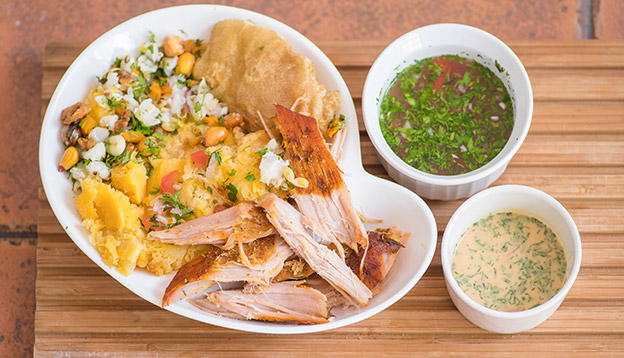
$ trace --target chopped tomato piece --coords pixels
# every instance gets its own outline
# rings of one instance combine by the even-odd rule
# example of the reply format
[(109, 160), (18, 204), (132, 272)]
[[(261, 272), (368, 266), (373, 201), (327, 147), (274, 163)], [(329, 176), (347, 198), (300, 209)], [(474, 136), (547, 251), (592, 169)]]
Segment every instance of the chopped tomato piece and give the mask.
[(208, 162), (208, 157), (205, 152), (204, 150), (198, 150), (200, 151), (193, 152), (190, 156), (194, 163), (199, 167), (206, 167)]
[(437, 58), (432, 61), (435, 63), (440, 67), (441, 71), (441, 73), (439, 77), (433, 82), (433, 89), (437, 90), (448, 80), (446, 75), (450, 73), (451, 71), (451, 66), (446, 59), (442, 58)]
[(150, 210), (146, 210), (145, 214), (141, 217), (141, 221), (143, 226), (146, 231), (151, 231), (149, 230), (158, 231), (162, 229), (155, 223), (151, 219), (156, 213)]
[(179, 182), (180, 182), (180, 178), (178, 170), (173, 170), (162, 178), (161, 182), (160, 191), (161, 193), (165, 193), (174, 194), (174, 190), (173, 185)]

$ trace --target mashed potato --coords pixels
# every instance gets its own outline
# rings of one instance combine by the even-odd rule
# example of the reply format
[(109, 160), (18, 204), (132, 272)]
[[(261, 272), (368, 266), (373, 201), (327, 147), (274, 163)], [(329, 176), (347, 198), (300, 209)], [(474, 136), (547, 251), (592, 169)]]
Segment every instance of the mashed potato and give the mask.
[[(200, 144), (202, 135), (208, 126), (185, 122), (178, 128), (177, 134), (166, 135), (165, 145), (157, 158), (151, 158), (144, 163), (132, 161), (112, 169), (111, 185), (96, 177), (88, 177), (81, 182), (82, 193), (77, 197), (77, 205), (84, 224), (90, 231), (93, 245), (107, 265), (116, 267), (120, 273), (127, 275), (137, 267), (145, 268), (159, 276), (173, 271), (195, 258), (207, 249), (207, 245), (177, 246), (147, 239), (142, 222), (159, 194), (158, 190), (163, 177), (175, 170), (179, 171), (181, 180), (174, 185), (174, 190), (179, 191), (179, 202), (194, 213), (188, 219), (213, 214), (215, 205), (228, 203), (206, 184), (205, 169), (197, 166), (190, 157), (192, 153), (203, 150), (213, 158), (214, 174), (211, 181), (228, 197), (232, 188), (237, 188), (234, 203), (255, 199), (272, 189), (259, 180), (261, 156), (257, 152), (265, 147), (270, 138), (264, 130), (246, 134), (238, 129), (231, 132), (223, 144), (207, 148)], [(150, 175), (146, 174), (145, 163), (152, 167)], [(284, 197), (288, 192), (281, 190), (272, 190)], [(216, 152), (220, 153), (221, 165), (214, 158)]]

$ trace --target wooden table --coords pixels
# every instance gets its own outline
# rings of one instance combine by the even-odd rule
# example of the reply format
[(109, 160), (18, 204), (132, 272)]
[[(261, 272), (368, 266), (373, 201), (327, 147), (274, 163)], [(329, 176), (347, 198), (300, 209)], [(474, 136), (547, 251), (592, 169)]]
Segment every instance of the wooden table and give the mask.
[[(438, 250), (428, 271), (416, 286), (401, 300), (383, 312), (362, 322), (329, 332), (292, 336), (257, 334), (235, 331), (193, 321), (153, 306), (127, 290), (91, 262), (73, 243), (58, 224), (44, 196), (40, 195), (36, 284), (35, 353), (36, 357), (81, 356), (113, 357), (210, 356), (372, 355), (487, 356), (513, 355), (518, 356), (612, 356), (624, 354), (624, 42), (586, 41), (554, 42), (519, 41), (509, 43), (527, 68), (534, 89), (535, 111), (529, 135), (504, 174), (494, 185), (514, 183), (536, 187), (554, 196), (569, 210), (579, 228), (583, 245), (583, 263), (576, 282), (558, 311), (543, 324), (525, 333), (510, 335), (493, 334), (473, 326), (455, 309), (445, 288)], [(327, 42), (319, 44), (337, 66), (348, 84), (361, 117), (361, 92), (368, 69), (385, 44), (377, 42)], [(45, 49), (42, 97), (45, 108), (63, 72), (86, 45), (72, 43), (53, 43)], [(363, 161), (367, 170), (382, 177), (386, 176), (360, 121)], [(462, 201), (428, 201), (438, 222), (439, 239), (449, 218)]]

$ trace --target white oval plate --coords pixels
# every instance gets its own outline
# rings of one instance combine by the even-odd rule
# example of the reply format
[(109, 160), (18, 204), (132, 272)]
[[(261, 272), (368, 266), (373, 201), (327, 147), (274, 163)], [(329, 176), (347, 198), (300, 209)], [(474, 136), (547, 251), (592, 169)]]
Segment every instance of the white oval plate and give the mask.
[(433, 215), (427, 205), (414, 193), (396, 184), (373, 176), (365, 172), (362, 167), (356, 111), (347, 86), (336, 68), (320, 49), (302, 35), (286, 25), (261, 14), (231, 7), (211, 5), (191, 5), (161, 9), (141, 15), (117, 26), (103, 35), (86, 48), (72, 64), (62, 78), (51, 99), (43, 121), (40, 140), (39, 159), (41, 178), (47, 198), (59, 222), (76, 245), (94, 262), (115, 279), (140, 297), (159, 306), (165, 289), (174, 274), (157, 276), (140, 269), (125, 277), (103, 263), (99, 253), (92, 247), (88, 231), (82, 226), (70, 182), (65, 173), (58, 172), (57, 166), (64, 149), (60, 137), (61, 127), (60, 114), (63, 109), (85, 98), (91, 88), (96, 85), (96, 77), (106, 72), (116, 57), (137, 53), (139, 46), (147, 40), (149, 30), (161, 37), (178, 33), (181, 28), (192, 38), (208, 39), (213, 25), (221, 20), (235, 18), (250, 20), (258, 25), (274, 30), (288, 41), (295, 52), (307, 56), (314, 63), (318, 80), (329, 90), (340, 90), (342, 102), (341, 112), (347, 117), (347, 135), (341, 167), (357, 207), (368, 217), (384, 220), (383, 227), (396, 226), (401, 230), (412, 233), (405, 248), (400, 251), (395, 266), (383, 283), (382, 292), (372, 299), (366, 308), (334, 311), (335, 317), (330, 323), (314, 325), (281, 324), (229, 319), (203, 312), (185, 302), (179, 302), (165, 308), (172, 312), (207, 323), (245, 331), (286, 334), (322, 331), (344, 326), (367, 318), (385, 309), (406, 294), (422, 276), (431, 262), (437, 241), (437, 229)]

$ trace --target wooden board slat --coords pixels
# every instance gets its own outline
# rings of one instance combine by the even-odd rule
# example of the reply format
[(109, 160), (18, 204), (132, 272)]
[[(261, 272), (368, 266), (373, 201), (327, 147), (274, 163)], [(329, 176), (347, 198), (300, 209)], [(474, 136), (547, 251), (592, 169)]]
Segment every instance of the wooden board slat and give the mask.
[[(554, 196), (568, 209), (580, 230), (583, 244), (583, 263), (576, 282), (561, 307), (549, 320), (528, 332), (512, 335), (491, 334), (472, 325), (455, 309), (445, 287), (438, 249), (426, 274), (406, 296), (385, 311), (360, 323), (328, 332), (296, 336), (252, 334), (220, 328), (181, 317), (149, 304), (122, 286), (93, 263), (73, 244), (55, 218), (41, 190), (39, 203), (35, 336), (35, 356), (40, 357), (76, 356), (120, 357), (187, 356), (312, 356), (329, 355), (352, 356), (406, 355), (498, 357), (502, 355), (525, 356), (611, 357), (624, 355), (624, 199), (624, 54), (624, 41), (516, 41), (509, 44), (526, 66), (532, 81), (535, 99), (534, 115), (529, 135), (506, 171), (494, 185), (515, 184), (533, 186)], [(333, 41), (318, 44), (338, 67), (352, 92), (359, 117), (363, 163), (367, 171), (384, 178), (388, 178), (365, 131), (361, 116), (361, 90), (369, 67), (387, 43)], [(46, 47), (43, 64), (42, 103), (45, 108), (63, 72), (86, 45), (81, 43), (53, 43)], [(445, 202), (426, 200), (436, 218), (439, 233), (438, 246), (446, 223), (463, 200)]]

